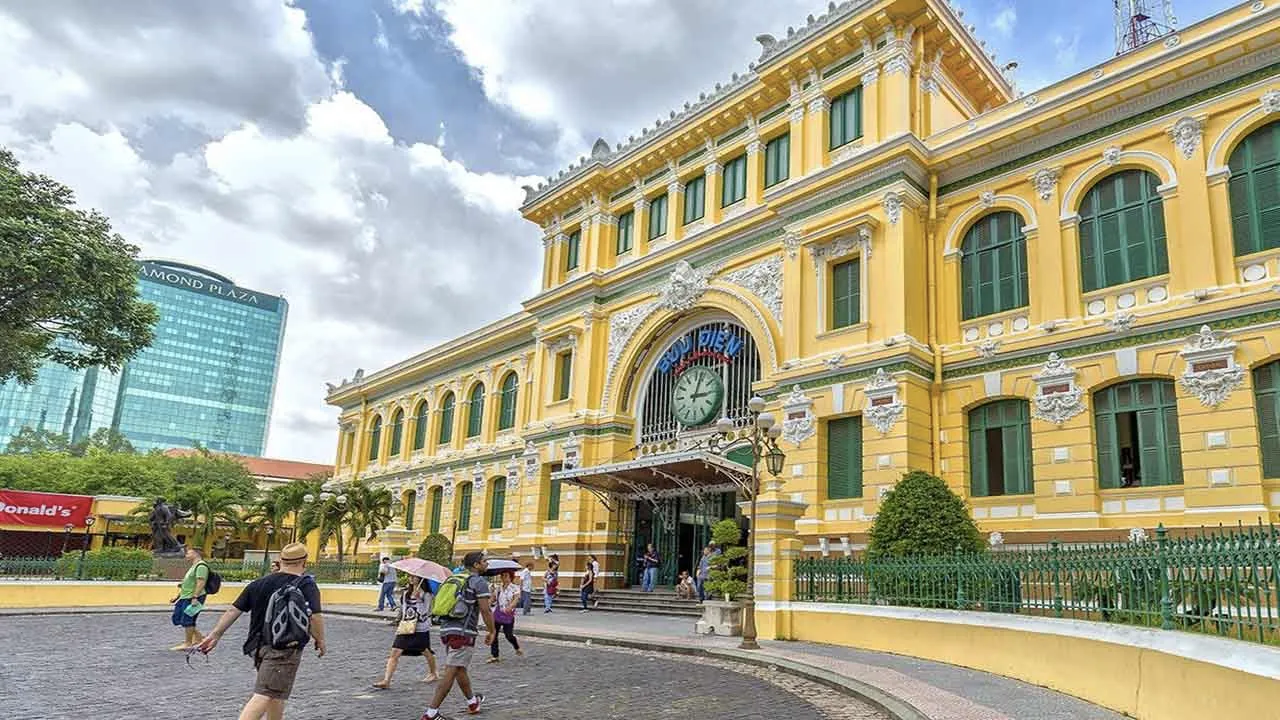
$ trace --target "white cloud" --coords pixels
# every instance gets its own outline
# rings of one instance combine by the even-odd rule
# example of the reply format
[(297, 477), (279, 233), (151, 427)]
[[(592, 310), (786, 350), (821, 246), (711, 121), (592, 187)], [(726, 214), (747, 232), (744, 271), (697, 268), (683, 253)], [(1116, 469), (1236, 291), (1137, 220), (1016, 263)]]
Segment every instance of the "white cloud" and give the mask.
[[(242, 285), (288, 297), (290, 310), (268, 454), (331, 462), (336, 434), (333, 409), (323, 404), (324, 382), (350, 376), (356, 367), (380, 368), (515, 309), (535, 290), (540, 257), (537, 231), (516, 213), (527, 178), (473, 172), (429, 144), (396, 144), (379, 114), (339, 84), (340, 70), (319, 61), (297, 10), (265, 0), (218, 3), (218, 13), (177, 11), (165, 0), (137, 0), (108, 12), (87, 0), (43, 3), (41, 13), (0, 8), (0, 121), (0, 142), (12, 148), (27, 168), (48, 173), (76, 189), (81, 204), (100, 208), (146, 255), (177, 258), (229, 275)], [(171, 143), (176, 151), (156, 154), (153, 146), (174, 132), (172, 124), (198, 128), (197, 140)], [(124, 50), (122, 37), (132, 43), (116, 68), (110, 53)]]
[(1014, 7), (1011, 5), (1001, 9), (995, 16), (990, 23), (991, 27), (999, 37), (1006, 38), (1011, 37), (1016, 27), (1017, 21), (1017, 13)]
[(1079, 32), (1075, 32), (1069, 37), (1059, 34), (1055, 34), (1050, 38), (1054, 49), (1054, 58), (1058, 68), (1066, 70), (1076, 70), (1079, 45), (1081, 37)]

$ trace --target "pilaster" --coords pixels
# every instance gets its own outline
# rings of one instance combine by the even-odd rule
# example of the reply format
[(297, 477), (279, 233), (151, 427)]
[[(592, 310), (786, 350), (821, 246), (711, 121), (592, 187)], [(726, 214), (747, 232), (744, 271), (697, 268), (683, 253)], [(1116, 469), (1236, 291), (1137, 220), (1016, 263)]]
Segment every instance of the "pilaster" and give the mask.
[(746, 145), (747, 157), (747, 174), (746, 178), (747, 188), (746, 203), (748, 207), (754, 207), (762, 204), (764, 176), (765, 176), (763, 144), (757, 135)]
[[(884, 126), (879, 130), (881, 140), (910, 132), (911, 86), (911, 76), (912, 68), (910, 55), (905, 51), (900, 51), (887, 59), (882, 66), (882, 73), (879, 80), (880, 96), (884, 109)], [(866, 104), (864, 95), (864, 108)]]
[(1167, 244), (1171, 275), (1171, 288), (1182, 284), (1187, 291), (1217, 287), (1221, 281), (1214, 251), (1212, 220), (1208, 188), (1205, 181), (1206, 161), (1206, 149), (1203, 141), (1204, 121), (1202, 117), (1183, 116), (1166, 130), (1174, 147), (1168, 155), (1173, 161), (1179, 180), (1175, 199), (1166, 199), (1166, 203), (1175, 202), (1178, 222), (1166, 222)]
[(720, 163), (714, 160), (705, 165), (704, 193), (705, 223), (710, 226), (720, 223), (722, 213), (721, 203), (723, 198), (722, 175), (722, 167)]
[(642, 196), (633, 203), (633, 247), (632, 252), (635, 257), (642, 257), (648, 253), (649, 247), (649, 213), (650, 201)]
[(805, 270), (804, 249), (800, 246), (801, 236), (794, 232), (784, 235), (783, 288), (783, 315), (782, 319), (783, 335), (783, 361), (797, 361), (802, 355), (802, 340), (806, 335), (801, 326), (804, 307), (812, 307), (805, 295)]
[(673, 243), (677, 242), (683, 237), (683, 220), (685, 203), (684, 192), (685, 188), (684, 184), (678, 181), (672, 181), (668, 186), (668, 227), (667, 234), (668, 242)]
[(863, 134), (864, 142), (870, 145), (878, 143), (881, 139), (879, 118), (881, 105), (879, 94), (881, 85), (879, 81), (881, 72), (879, 66), (874, 66), (863, 73), (862, 78)]
[(830, 144), (830, 100), (824, 95), (819, 95), (808, 100), (805, 124), (804, 162), (807, 173), (819, 170), (827, 165), (828, 151)]
[(789, 177), (794, 180), (804, 176), (806, 169), (804, 160), (807, 135), (805, 129), (805, 106), (803, 101), (797, 94), (793, 94), (791, 101), (790, 118), (790, 131)]
[[(791, 639), (790, 611), (782, 608), (792, 599), (794, 584), (794, 561), (799, 558), (803, 550), (803, 544), (796, 533), (796, 521), (805, 513), (806, 503), (786, 499), (782, 481), (776, 478), (761, 478), (762, 490), (757, 498), (755, 509), (755, 527), (751, 528), (752, 557), (754, 574), (753, 596), (756, 604), (756, 625), (758, 637), (766, 639)], [(750, 503), (741, 503), (745, 513), (750, 513)]]
[(602, 215), (598, 213), (598, 207), (589, 207), (582, 221), (581, 230), (579, 273), (588, 273), (603, 267), (603, 257), (604, 253)]
[[(1032, 324), (1038, 325), (1048, 320), (1055, 320), (1068, 317), (1066, 291), (1078, 287), (1062, 281), (1070, 274), (1059, 249), (1063, 244), (1062, 224), (1054, 219), (1060, 204), (1060, 168), (1039, 168), (1028, 178), (1033, 189), (1036, 217), (1023, 219), (1028, 253), (1030, 314)], [(1036, 218), (1044, 218), (1037, 226)]]

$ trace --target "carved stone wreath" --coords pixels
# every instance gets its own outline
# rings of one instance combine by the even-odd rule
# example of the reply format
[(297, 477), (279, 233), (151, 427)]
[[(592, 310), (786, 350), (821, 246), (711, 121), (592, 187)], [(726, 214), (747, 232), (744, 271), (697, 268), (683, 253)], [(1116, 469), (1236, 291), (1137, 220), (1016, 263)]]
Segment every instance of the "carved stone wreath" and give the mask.
[(1059, 425), (1085, 411), (1085, 406), (1083, 401), (1084, 391), (1075, 384), (1076, 370), (1070, 366), (1056, 353), (1050, 353), (1043, 368), (1033, 379), (1038, 389), (1032, 401), (1032, 417)]
[(812, 411), (813, 400), (802, 392), (799, 385), (795, 385), (790, 393), (782, 399), (783, 423), (782, 438), (798, 446), (816, 434), (816, 420)]
[(724, 275), (724, 279), (749, 291), (759, 298), (777, 322), (781, 323), (783, 295), (782, 290), (782, 260), (780, 256), (775, 255), (749, 266)]
[(713, 272), (713, 268), (695, 269), (687, 260), (679, 260), (668, 277), (668, 281), (662, 290), (659, 301), (659, 306), (676, 311), (684, 311), (692, 308), (706, 291)]
[(890, 430), (905, 414), (905, 406), (899, 398), (897, 381), (879, 368), (864, 388), (864, 393), (868, 399), (863, 414), (882, 435), (887, 435)]
[(1235, 363), (1234, 356), (1236, 344), (1224, 335), (1213, 331), (1207, 324), (1188, 339), (1187, 345), (1180, 353), (1187, 363), (1187, 368), (1179, 379), (1180, 384), (1206, 407), (1215, 408), (1224, 402), (1229, 395), (1244, 383), (1245, 369)]

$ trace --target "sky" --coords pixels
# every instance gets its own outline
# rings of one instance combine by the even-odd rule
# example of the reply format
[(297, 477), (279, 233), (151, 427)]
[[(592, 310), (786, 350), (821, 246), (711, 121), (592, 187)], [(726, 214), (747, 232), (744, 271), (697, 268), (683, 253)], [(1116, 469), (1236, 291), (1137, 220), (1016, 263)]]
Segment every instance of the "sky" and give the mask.
[[(541, 257), (540, 230), (518, 216), (523, 190), (587, 153), (596, 136), (616, 143), (740, 71), (758, 56), (757, 33), (783, 34), (826, 7), (818, 0), (115, 0), (0, 0), (0, 140), (28, 170), (46, 173), (74, 189), (80, 205), (99, 209), (147, 256), (202, 265), (252, 289), (287, 297), (290, 307), (267, 456), (332, 463), (337, 436), (336, 409), (324, 404), (325, 383), (376, 370), (513, 312), (538, 290)], [(959, 0), (955, 3), (1002, 64), (1016, 59), (1018, 89), (1029, 92), (1107, 59), (1113, 53), (1112, 0)], [(1226, 0), (1175, 0), (1179, 25), (1185, 26), (1237, 4)]]

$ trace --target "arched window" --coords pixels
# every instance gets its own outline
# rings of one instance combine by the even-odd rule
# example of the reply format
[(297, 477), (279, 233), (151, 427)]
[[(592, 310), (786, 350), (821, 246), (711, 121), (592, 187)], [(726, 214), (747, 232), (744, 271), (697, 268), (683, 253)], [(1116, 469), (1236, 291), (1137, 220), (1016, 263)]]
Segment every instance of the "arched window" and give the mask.
[(1168, 380), (1135, 380), (1111, 386), (1094, 393), (1095, 441), (1101, 488), (1142, 487), (1183, 483), (1179, 432), (1174, 383)]
[(1228, 163), (1231, 175), (1228, 186), (1235, 254), (1239, 256), (1280, 247), (1280, 120), (1256, 129), (1233, 150)]
[(468, 438), (480, 436), (482, 429), (485, 391), (483, 385), (478, 383), (471, 391), (469, 399), (467, 434)]
[(370, 439), (368, 461), (373, 462), (378, 459), (380, 451), (382, 421), (381, 416), (375, 416), (370, 427)]
[(490, 529), (502, 529), (503, 525), (504, 517), (506, 486), (506, 478), (495, 478), (491, 484), (491, 504), (490, 521), (489, 525)]
[(429, 530), (432, 535), (440, 532), (440, 528), (443, 502), (443, 490), (441, 486), (432, 487), (429, 493), (430, 499), (430, 505)]
[(501, 384), (498, 430), (505, 430), (514, 428), (516, 420), (516, 407), (518, 387), (517, 375), (513, 372), (507, 374)]
[(440, 425), (438, 437), (438, 444), (443, 445), (448, 445), (452, 440), (452, 432), (454, 421), (455, 398), (452, 392), (447, 392), (441, 403), (440, 414)]
[(1160, 180), (1153, 174), (1143, 170), (1125, 170), (1100, 179), (1085, 195), (1080, 206), (1079, 238), (1083, 290), (1087, 292), (1168, 273), (1165, 226), (1162, 200), (1156, 190)]
[(966, 233), (961, 246), (962, 257), (961, 266), (964, 320), (1024, 307), (1029, 303), (1026, 240), (1022, 230), (1024, 222), (1021, 216), (1011, 211), (1001, 211), (986, 215), (973, 224)]
[(389, 454), (389, 457), (395, 458), (401, 454), (404, 416), (403, 410), (397, 409), (392, 416)]
[(403, 521), (406, 530), (413, 530), (414, 526), (416, 511), (416, 492), (410, 491), (407, 495), (403, 504), (404, 510), (404, 517)]
[(456, 526), (458, 531), (469, 532), (472, 506), (472, 498), (473, 488), (472, 483), (468, 482), (459, 486), (458, 491), (458, 513), (456, 519)]
[(990, 402), (969, 411), (969, 458), (971, 495), (977, 497), (1028, 494), (1034, 493), (1028, 402), (1024, 400), (1010, 399)]
[(1275, 361), (1255, 368), (1252, 372), (1264, 478), (1280, 478), (1280, 361)]
[(414, 426), (414, 433), (412, 449), (414, 451), (420, 450), (424, 448), (426, 443), (429, 414), (427, 402), (422, 400), (418, 405), (415, 413)]

